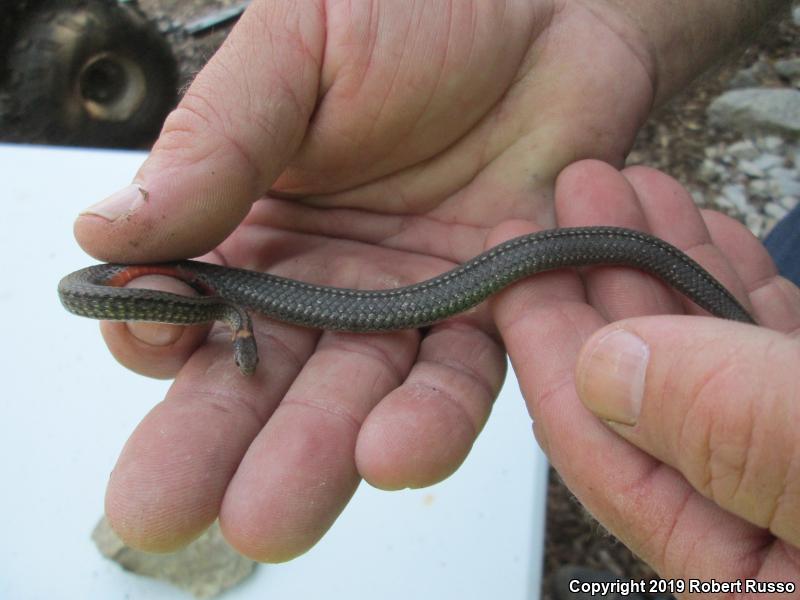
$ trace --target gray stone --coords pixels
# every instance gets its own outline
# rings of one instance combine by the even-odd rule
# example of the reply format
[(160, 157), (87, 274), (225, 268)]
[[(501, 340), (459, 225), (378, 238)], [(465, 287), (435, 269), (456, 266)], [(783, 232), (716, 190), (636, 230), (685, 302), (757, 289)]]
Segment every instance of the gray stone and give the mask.
[(795, 5), (792, 10), (792, 18), (794, 25), (799, 26), (800, 26), (800, 5)]
[(791, 196), (786, 196), (779, 199), (778, 202), (785, 208), (790, 211), (797, 207), (800, 202), (800, 198)]
[(737, 164), (739, 171), (751, 178), (755, 179), (759, 179), (765, 177), (765, 171), (754, 161), (746, 160), (742, 160)]
[(752, 163), (757, 167), (763, 171), (767, 171), (773, 168), (781, 166), (784, 164), (785, 159), (779, 155), (766, 153), (753, 159)]
[(733, 130), (745, 133), (777, 133), (795, 138), (800, 137), (800, 90), (784, 89), (749, 88), (726, 92), (713, 101), (708, 109), (709, 122), (720, 129)]
[(717, 210), (728, 209), (735, 211), (735, 207), (731, 201), (721, 195), (716, 195), (714, 199), (712, 206)]
[(718, 152), (716, 148), (713, 146), (709, 146), (704, 149), (704, 151), (705, 157), (712, 160), (718, 156)]
[(704, 159), (699, 168), (698, 174), (700, 178), (706, 181), (714, 181), (720, 178), (723, 170), (717, 163), (710, 159)]
[(774, 67), (777, 73), (783, 77), (792, 81), (800, 78), (800, 58), (792, 58), (790, 59), (779, 60), (774, 63)]
[(767, 181), (760, 179), (752, 181), (748, 184), (748, 196), (763, 199), (770, 199), (772, 194), (770, 186)]
[(744, 139), (727, 146), (723, 155), (726, 154), (741, 159), (755, 159), (760, 153), (755, 143), (749, 139)]
[(770, 171), (770, 178), (769, 183), (773, 197), (778, 197), (791, 196), (800, 197), (800, 174), (797, 170), (782, 168), (775, 168)]
[(785, 144), (784, 140), (780, 136), (772, 135), (768, 135), (757, 138), (756, 143), (761, 150), (772, 153), (779, 154), (783, 151)]
[(764, 211), (767, 216), (772, 218), (776, 220), (779, 220), (786, 216), (789, 212), (786, 208), (775, 202), (768, 202), (764, 207)]
[(703, 207), (706, 203), (705, 195), (702, 190), (696, 189), (690, 189), (690, 193), (695, 204)]
[(168, 582), (189, 592), (199, 599), (211, 598), (236, 585), (249, 576), (254, 571), (255, 563), (234, 551), (223, 538), (216, 522), (199, 538), (181, 550), (172, 553), (158, 554), (144, 552), (127, 547), (111, 528), (104, 516), (98, 523), (92, 534), (92, 538), (101, 554), (119, 564), (128, 571)]
[(751, 212), (745, 215), (745, 224), (750, 231), (757, 237), (761, 237), (763, 235), (766, 225), (766, 218), (756, 212)]
[(740, 184), (731, 184), (723, 186), (722, 191), (723, 197), (729, 202), (730, 206), (743, 213), (748, 211), (747, 195), (744, 186)]
[(746, 68), (742, 69), (732, 76), (727, 85), (731, 88), (742, 88), (757, 87), (761, 80), (767, 69), (765, 65), (761, 62), (757, 62)]

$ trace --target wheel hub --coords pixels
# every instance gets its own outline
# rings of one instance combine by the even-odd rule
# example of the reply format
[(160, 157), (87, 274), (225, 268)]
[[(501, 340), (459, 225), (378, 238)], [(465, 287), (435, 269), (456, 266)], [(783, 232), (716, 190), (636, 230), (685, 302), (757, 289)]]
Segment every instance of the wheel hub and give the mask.
[(83, 64), (78, 79), (78, 94), (86, 111), (95, 119), (111, 121), (123, 121), (131, 117), (144, 102), (146, 90), (146, 81), (144, 72), (134, 61), (113, 52), (104, 52), (93, 56)]

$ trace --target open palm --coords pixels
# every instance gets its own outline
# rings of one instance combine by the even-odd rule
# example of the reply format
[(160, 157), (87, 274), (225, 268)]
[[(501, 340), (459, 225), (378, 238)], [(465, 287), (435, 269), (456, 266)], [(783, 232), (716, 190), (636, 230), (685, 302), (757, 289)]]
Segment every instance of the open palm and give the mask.
[[(482, 251), (491, 227), (515, 218), (553, 226), (552, 190), (556, 173), (575, 159), (592, 156), (619, 164), (653, 101), (652, 80), (621, 16), (582, 1), (410, 2), (365, 1), (325, 3), (254, 2), (224, 45), (192, 85), (135, 180), (147, 191), (146, 202), (90, 208), (76, 223), (76, 235), (88, 252), (104, 260), (143, 262), (201, 255), (218, 262), (341, 287), (386, 288), (426, 279)], [(147, 549), (169, 549), (191, 540), (218, 516), (227, 539), (243, 553), (265, 561), (286, 560), (306, 550), (320, 538), (345, 506), (362, 477), (384, 489), (428, 485), (448, 476), (463, 461), (486, 419), (505, 373), (504, 350), (487, 312), (480, 309), (427, 330), (375, 335), (321, 333), (255, 318), (262, 363), (253, 378), (242, 377), (232, 362), (226, 334), (201, 328), (181, 330), (165, 326), (104, 325), (108, 345), (123, 363), (145, 374), (177, 377), (165, 400), (144, 419), (125, 447), (109, 484), (106, 509), (115, 528), (128, 543)]]

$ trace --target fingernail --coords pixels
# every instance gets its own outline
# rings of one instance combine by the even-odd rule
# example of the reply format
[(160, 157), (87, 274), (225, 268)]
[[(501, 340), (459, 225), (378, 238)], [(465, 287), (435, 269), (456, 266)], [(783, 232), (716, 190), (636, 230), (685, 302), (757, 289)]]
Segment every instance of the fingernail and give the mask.
[(580, 398), (587, 407), (600, 418), (628, 425), (635, 425), (640, 415), (645, 384), (645, 380), (650, 351), (646, 342), (635, 334), (623, 329), (615, 329), (599, 339), (593, 345), (580, 359), (577, 370), (577, 387)]
[(130, 214), (139, 208), (147, 199), (147, 191), (143, 189), (139, 184), (132, 183), (117, 191), (98, 203), (91, 206), (80, 213), (82, 215), (94, 215), (99, 216), (109, 221), (114, 221), (123, 216)]
[(132, 335), (140, 341), (151, 346), (161, 347), (170, 345), (176, 342), (183, 334), (185, 328), (174, 325), (145, 322), (128, 322), (127, 326)]

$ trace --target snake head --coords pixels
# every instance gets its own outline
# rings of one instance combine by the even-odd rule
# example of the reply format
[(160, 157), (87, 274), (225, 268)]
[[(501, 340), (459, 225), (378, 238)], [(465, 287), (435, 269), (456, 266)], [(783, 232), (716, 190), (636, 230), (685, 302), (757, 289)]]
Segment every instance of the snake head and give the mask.
[(256, 342), (252, 331), (245, 329), (241, 329), (234, 334), (233, 345), (234, 361), (244, 375), (251, 375), (254, 373), (259, 360)]

